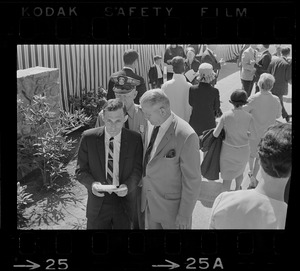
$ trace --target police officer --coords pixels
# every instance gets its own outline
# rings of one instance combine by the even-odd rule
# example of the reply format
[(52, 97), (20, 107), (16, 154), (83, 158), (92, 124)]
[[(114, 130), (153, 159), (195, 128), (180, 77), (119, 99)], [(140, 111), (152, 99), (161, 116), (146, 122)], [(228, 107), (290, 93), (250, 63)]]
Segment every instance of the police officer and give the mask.
[[(145, 137), (145, 132), (147, 128), (147, 121), (144, 116), (144, 114), (140, 106), (134, 103), (134, 100), (137, 95), (136, 87), (140, 84), (139, 80), (123, 75), (119, 76), (114, 76), (110, 78), (114, 82), (114, 86), (113, 90), (116, 98), (120, 99), (125, 105), (127, 111), (128, 119), (125, 124), (125, 128), (135, 131), (141, 134), (144, 143)], [(145, 219), (142, 215), (140, 206), (141, 204), (141, 197), (140, 199), (141, 191), (141, 186), (139, 186), (137, 190), (135, 195), (127, 194), (131, 201), (136, 201), (135, 208), (132, 209), (133, 223), (133, 229), (145, 229)], [(98, 116), (95, 127), (99, 127), (104, 125), (102, 118), (103, 112), (101, 111)]]

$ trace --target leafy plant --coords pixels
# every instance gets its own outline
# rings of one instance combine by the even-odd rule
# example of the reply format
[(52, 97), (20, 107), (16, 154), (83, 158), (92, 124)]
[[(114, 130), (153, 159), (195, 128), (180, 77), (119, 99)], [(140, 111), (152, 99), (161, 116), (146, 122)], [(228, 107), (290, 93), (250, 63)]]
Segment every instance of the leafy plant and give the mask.
[(70, 95), (69, 97), (69, 101), (73, 110), (78, 110), (83, 109), (83, 110), (86, 115), (91, 117), (90, 127), (94, 127), (98, 114), (101, 110), (104, 104), (105, 104), (107, 91), (101, 86), (102, 87), (99, 87), (97, 91), (93, 90), (87, 92), (84, 88), (83, 91), (84, 94), (80, 97)]
[(22, 122), (23, 126), (27, 128), (27, 134), (21, 136), (17, 139), (18, 149), (18, 177), (23, 177), (32, 166), (38, 167), (41, 171), (44, 185), (52, 185), (53, 181), (65, 171), (63, 161), (63, 159), (74, 146), (77, 140), (68, 140), (66, 134), (71, 130), (85, 125), (90, 122), (91, 118), (86, 116), (81, 110), (77, 111), (73, 114), (60, 110), (59, 114), (55, 116), (46, 102), (45, 97), (39, 95), (34, 97), (31, 105), (23, 105), (22, 101), (18, 100), (18, 117)]
[(27, 187), (26, 185), (22, 186), (21, 187), (20, 182), (18, 182), (17, 185), (17, 219), (18, 227), (25, 227), (28, 220), (29, 219), (24, 216), (24, 210), (28, 203), (30, 203), (34, 201), (31, 199), (32, 195), (26, 192), (25, 191)]
[(72, 150), (70, 149), (74, 148), (73, 144), (77, 141), (70, 139), (68, 141), (66, 136), (62, 136), (62, 129), (56, 128), (52, 128), (50, 132), (46, 132), (45, 136), (38, 137), (38, 142), (33, 145), (36, 149), (36, 153), (34, 153), (34, 162), (41, 171), (43, 178), (43, 184), (45, 185), (50, 184), (50, 187), (54, 180), (64, 172), (66, 171), (64, 166), (62, 160), (65, 157), (67, 152)]

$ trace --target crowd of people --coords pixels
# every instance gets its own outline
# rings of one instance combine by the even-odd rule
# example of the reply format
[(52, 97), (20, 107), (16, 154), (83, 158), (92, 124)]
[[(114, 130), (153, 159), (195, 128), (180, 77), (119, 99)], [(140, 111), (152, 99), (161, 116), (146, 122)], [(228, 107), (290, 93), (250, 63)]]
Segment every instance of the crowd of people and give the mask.
[[(291, 63), (287, 58), (290, 51), (285, 48), (279, 48), (274, 56), (269, 56), (268, 45), (263, 45), (259, 59), (256, 45), (245, 46), (241, 51), (240, 62), (240, 71), (242, 88), (232, 92), (229, 102), (233, 105), (232, 109), (223, 113), (220, 108), (220, 98), (219, 91), (215, 86), (223, 60), (217, 61), (216, 55), (207, 47), (199, 59), (196, 45), (189, 45), (185, 51), (180, 45), (169, 45), (163, 57), (156, 54), (153, 59), (154, 63), (149, 69), (150, 89), (147, 90), (144, 78), (134, 72), (139, 56), (138, 52), (130, 48), (123, 54), (124, 68), (112, 74), (109, 81), (106, 104), (99, 114), (95, 128), (84, 131), (79, 146), (76, 173), (78, 179), (88, 190), (87, 213), (87, 229), (192, 229), (192, 213), (200, 194), (200, 185), (202, 180), (200, 143), (203, 135), (210, 130), (212, 138), (218, 138), (223, 133), (217, 159), (216, 175), (220, 175), (223, 183), (220, 195), (215, 199), (208, 227), (212, 229), (284, 229), (288, 204), (284, 194), (291, 177), (291, 125), (289, 117), (284, 109), (282, 96), (287, 94), (287, 84), (291, 82)], [(243, 174), (248, 163), (250, 183), (248, 189), (242, 189)], [(281, 115), (286, 119), (287, 123), (275, 122)], [(231, 183), (235, 178), (235, 190), (231, 191)], [(251, 95), (253, 86), (257, 84), (257, 90)], [(257, 181), (257, 175), (260, 170), (261, 178)]]

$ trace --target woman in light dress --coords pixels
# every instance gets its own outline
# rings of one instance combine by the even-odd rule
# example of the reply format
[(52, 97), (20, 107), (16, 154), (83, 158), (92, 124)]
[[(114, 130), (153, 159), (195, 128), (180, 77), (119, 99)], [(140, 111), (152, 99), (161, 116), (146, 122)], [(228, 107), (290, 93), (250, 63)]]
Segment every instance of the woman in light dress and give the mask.
[(241, 189), (241, 184), (243, 180), (243, 173), (249, 159), (250, 154), (249, 139), (256, 139), (257, 136), (252, 115), (242, 109), (247, 102), (247, 93), (243, 90), (235, 90), (231, 95), (229, 102), (233, 104), (234, 108), (224, 113), (213, 133), (213, 135), (217, 138), (224, 127), (225, 133), (225, 138), (223, 141), (220, 156), (220, 165), (221, 177), (223, 180), (222, 192), (230, 190), (232, 180), (235, 179), (236, 183), (235, 191)]

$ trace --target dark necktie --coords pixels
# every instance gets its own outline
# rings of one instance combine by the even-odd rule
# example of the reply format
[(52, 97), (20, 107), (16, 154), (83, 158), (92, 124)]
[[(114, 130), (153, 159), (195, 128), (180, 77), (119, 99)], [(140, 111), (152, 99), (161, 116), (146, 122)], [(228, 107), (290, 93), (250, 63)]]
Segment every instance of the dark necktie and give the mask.
[(126, 112), (127, 117), (128, 116), (126, 121), (125, 124), (125, 128), (128, 129), (129, 129), (128, 119), (129, 117), (128, 113)]
[(108, 159), (107, 176), (107, 180), (108, 184), (112, 184), (113, 182), (113, 159), (114, 147), (113, 143), (114, 137), (111, 137), (109, 140), (109, 146), (108, 155)]
[(147, 175), (146, 174), (146, 167), (149, 161), (151, 152), (153, 148), (154, 143), (158, 133), (160, 126), (155, 126), (152, 132), (151, 138), (145, 154), (143, 166), (143, 176)]

